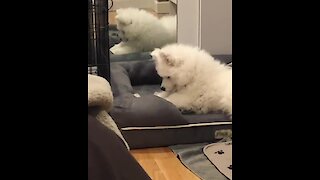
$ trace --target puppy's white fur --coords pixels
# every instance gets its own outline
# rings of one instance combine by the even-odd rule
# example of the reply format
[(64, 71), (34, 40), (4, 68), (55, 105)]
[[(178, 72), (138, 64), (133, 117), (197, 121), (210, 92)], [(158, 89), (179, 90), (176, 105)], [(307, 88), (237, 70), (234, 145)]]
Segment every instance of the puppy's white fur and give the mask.
[(167, 44), (176, 42), (176, 16), (165, 16), (159, 19), (150, 13), (144, 10), (135, 8), (121, 8), (116, 11), (117, 13), (116, 17), (117, 29), (119, 30), (122, 41), (118, 44), (114, 46), (110, 49), (112, 53), (117, 54), (125, 54), (137, 52), (142, 52), (151, 51), (155, 48), (159, 48)]
[(215, 59), (207, 52), (198, 48), (180, 44), (171, 44), (165, 46), (161, 49), (156, 48), (151, 54), (155, 62), (157, 73), (163, 78), (161, 86), (166, 89), (164, 91), (155, 93), (155, 95), (164, 98), (175, 105), (182, 110), (191, 111), (200, 114), (221, 110), (232, 116), (232, 69), (226, 65)]

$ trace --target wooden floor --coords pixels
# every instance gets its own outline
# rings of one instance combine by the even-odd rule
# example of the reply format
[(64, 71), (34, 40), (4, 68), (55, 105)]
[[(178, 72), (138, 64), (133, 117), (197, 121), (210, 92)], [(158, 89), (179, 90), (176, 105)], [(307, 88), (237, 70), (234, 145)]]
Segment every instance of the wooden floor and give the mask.
[(184, 166), (170, 149), (166, 147), (162, 147), (164, 148), (156, 148), (144, 149), (132, 150), (130, 151), (131, 153), (152, 179), (153, 180), (200, 180), (200, 179)]

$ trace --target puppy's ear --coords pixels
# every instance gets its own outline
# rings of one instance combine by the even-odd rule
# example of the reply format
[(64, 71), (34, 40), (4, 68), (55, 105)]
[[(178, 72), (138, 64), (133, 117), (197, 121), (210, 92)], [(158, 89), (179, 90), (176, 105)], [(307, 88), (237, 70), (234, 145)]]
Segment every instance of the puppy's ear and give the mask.
[(115, 18), (118, 23), (124, 25), (128, 25), (132, 24), (132, 19), (123, 18), (123, 16), (117, 15), (116, 14)]
[(159, 51), (159, 55), (162, 61), (166, 63), (166, 64), (170, 66), (174, 66), (177, 65), (175, 61), (175, 59), (171, 58), (173, 57), (161, 51)]
[(120, 8), (116, 10), (116, 14), (122, 13), (120, 12), (123, 11), (123, 10), (124, 9)]
[(156, 57), (160, 50), (159, 48), (155, 48), (150, 54), (151, 56)]

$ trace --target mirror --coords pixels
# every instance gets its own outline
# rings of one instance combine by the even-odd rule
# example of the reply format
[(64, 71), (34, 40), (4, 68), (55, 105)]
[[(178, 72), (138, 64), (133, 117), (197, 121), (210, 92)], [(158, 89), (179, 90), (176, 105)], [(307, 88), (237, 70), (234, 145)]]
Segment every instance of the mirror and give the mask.
[(176, 4), (170, 0), (109, 0), (109, 9), (108, 13), (109, 27), (109, 42), (110, 54), (111, 56), (116, 55), (141, 54), (150, 52), (156, 48), (160, 48), (164, 45), (177, 42), (177, 28)]

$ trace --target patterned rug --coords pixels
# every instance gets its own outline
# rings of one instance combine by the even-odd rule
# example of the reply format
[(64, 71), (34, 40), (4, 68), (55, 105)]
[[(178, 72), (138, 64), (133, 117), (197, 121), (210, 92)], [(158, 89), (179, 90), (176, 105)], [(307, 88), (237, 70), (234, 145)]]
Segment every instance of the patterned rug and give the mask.
[(219, 170), (208, 158), (204, 153), (204, 148), (210, 144), (208, 143), (199, 143), (197, 144), (191, 144), (177, 145), (169, 146), (170, 149), (175, 153), (182, 163), (183, 164), (191, 171), (201, 179), (204, 180), (226, 180), (230, 179), (228, 178), (222, 173)]

